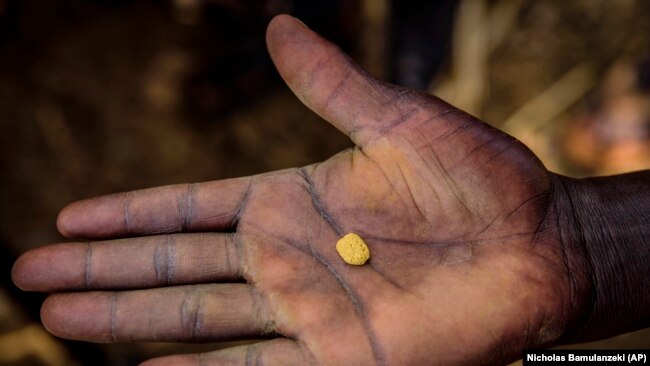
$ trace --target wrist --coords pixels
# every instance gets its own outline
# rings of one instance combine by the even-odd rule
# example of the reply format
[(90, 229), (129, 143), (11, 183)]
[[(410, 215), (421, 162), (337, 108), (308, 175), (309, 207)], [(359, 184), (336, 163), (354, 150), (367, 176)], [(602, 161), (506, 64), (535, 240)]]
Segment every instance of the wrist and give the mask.
[(616, 176), (579, 179), (556, 176), (554, 184), (557, 224), (573, 289), (570, 301), (575, 313), (561, 341), (568, 342), (594, 340), (650, 326), (650, 245), (648, 238), (650, 231), (650, 170)]

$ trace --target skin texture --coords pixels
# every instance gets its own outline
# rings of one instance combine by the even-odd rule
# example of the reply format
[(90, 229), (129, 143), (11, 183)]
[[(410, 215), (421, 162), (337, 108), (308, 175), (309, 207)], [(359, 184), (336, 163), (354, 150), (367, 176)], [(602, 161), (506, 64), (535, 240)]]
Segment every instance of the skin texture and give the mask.
[[(66, 207), (59, 216), (59, 232), (69, 237), (97, 240), (46, 246), (22, 255), (13, 270), (15, 284), (26, 290), (54, 292), (42, 306), (42, 321), (49, 331), (60, 337), (98, 342), (114, 342), (156, 340), (207, 341), (266, 336), (269, 341), (200, 355), (173, 356), (147, 361), (147, 365), (263, 364), (268, 365), (410, 365), (499, 364), (519, 358), (522, 348), (551, 345), (576, 326), (590, 288), (579, 259), (581, 251), (567, 247), (560, 234), (556, 202), (563, 191), (556, 189), (562, 178), (548, 172), (524, 144), (436, 98), (376, 81), (331, 44), (288, 16), (278, 16), (269, 25), (266, 43), (280, 74), (301, 101), (352, 139), (356, 146), (318, 164), (251, 177), (187, 185), (169, 186), (84, 200)], [(369, 246), (373, 257), (365, 266), (349, 266), (342, 261), (334, 247), (338, 239), (347, 232), (357, 232)]]

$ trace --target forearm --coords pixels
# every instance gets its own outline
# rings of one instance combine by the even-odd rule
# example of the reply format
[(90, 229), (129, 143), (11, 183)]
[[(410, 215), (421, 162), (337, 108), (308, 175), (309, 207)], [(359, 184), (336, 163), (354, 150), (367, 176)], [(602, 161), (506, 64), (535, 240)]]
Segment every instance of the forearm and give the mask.
[(650, 235), (650, 170), (615, 176), (590, 178), (577, 180), (559, 176), (556, 183), (556, 207), (561, 240), (566, 254), (569, 273), (576, 285), (577, 292), (573, 301), (576, 305), (577, 314), (564, 339), (565, 342), (584, 341), (602, 338), (650, 326)]

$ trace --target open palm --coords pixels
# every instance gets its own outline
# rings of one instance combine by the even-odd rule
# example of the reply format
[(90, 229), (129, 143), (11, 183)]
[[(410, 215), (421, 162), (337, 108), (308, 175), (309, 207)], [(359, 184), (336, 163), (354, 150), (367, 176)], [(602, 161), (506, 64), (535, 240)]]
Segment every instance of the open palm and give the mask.
[[(553, 188), (555, 179), (525, 146), (501, 132), (435, 98), (379, 82), (363, 72), (338, 49), (289, 17), (280, 15), (270, 24), (266, 42), (283, 78), (303, 102), (352, 138), (356, 146), (319, 164), (233, 180), (164, 187), (97, 198), (75, 203), (60, 213), (59, 228), (66, 236), (114, 240), (47, 246), (23, 255), (14, 268), (15, 283), (26, 289), (42, 291), (77, 291), (51, 295), (42, 308), (43, 321), (50, 331), (62, 337), (103, 342), (153, 340), (206, 341), (239, 338), (273, 338), (264, 342), (198, 355), (173, 356), (149, 361), (153, 364), (248, 364), (256, 359), (266, 364), (386, 365), (502, 363), (517, 358), (524, 347), (540, 347), (557, 341), (574, 318), (574, 294), (581, 289), (574, 281), (557, 230)], [(335, 241), (348, 232), (358, 233), (370, 247), (371, 259), (365, 266), (349, 266), (336, 254)]]

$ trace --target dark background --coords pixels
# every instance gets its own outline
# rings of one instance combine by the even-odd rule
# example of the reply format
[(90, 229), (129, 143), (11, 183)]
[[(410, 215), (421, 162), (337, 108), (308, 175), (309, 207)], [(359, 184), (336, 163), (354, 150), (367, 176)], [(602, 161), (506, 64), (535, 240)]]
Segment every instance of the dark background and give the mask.
[[(37, 320), (42, 295), (22, 293), (11, 284), (9, 273), (16, 256), (31, 248), (62, 240), (55, 228), (56, 213), (68, 203), (85, 197), (166, 184), (226, 178), (312, 163), (324, 159), (350, 145), (347, 139), (299, 103), (276, 74), (264, 45), (264, 29), (273, 15), (287, 11), (338, 44), (377, 77), (435, 94), (509, 132), (530, 146), (551, 170), (574, 176), (615, 173), (650, 168), (650, 1), (450, 0), (432, 2), (375, 0), (339, 1), (258, 0), (92, 1), (44, 0), (40, 1), (0, 0), (0, 282), (0, 365), (132, 365), (154, 355), (210, 349), (224, 345), (172, 345), (168, 344), (98, 345), (60, 340), (49, 335)], [(649, 330), (582, 347), (650, 348)]]

